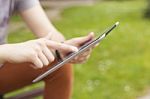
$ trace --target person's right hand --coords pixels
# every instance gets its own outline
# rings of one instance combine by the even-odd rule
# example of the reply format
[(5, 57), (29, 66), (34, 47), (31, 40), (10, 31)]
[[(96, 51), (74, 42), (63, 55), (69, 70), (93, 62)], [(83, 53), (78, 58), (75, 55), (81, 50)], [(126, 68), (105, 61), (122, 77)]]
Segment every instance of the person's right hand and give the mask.
[(16, 63), (29, 62), (33, 64), (37, 68), (43, 68), (41, 67), (45, 66), (54, 61), (54, 57), (51, 50), (50, 49), (66, 51), (70, 52), (71, 51), (77, 51), (79, 50), (75, 47), (70, 45), (60, 43), (43, 38), (40, 39), (27, 41), (27, 42), (12, 44), (8, 44), (0, 45), (0, 60), (4, 62)]

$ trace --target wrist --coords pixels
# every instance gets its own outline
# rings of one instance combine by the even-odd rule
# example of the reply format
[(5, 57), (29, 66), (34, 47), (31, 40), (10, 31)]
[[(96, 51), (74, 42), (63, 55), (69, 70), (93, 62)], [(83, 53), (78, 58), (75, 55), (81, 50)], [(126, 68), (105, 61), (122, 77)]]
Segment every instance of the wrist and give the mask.
[(47, 35), (49, 38), (48, 39), (58, 42), (64, 42), (65, 40), (65, 38), (60, 32), (56, 31), (52, 31), (47, 34)]

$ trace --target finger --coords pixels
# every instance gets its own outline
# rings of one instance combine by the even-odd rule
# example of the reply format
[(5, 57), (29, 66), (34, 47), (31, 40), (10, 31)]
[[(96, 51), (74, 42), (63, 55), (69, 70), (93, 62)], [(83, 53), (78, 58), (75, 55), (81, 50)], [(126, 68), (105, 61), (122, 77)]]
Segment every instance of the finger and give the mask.
[(90, 54), (86, 56), (86, 60), (88, 60), (89, 59), (91, 55)]
[(78, 60), (75, 61), (85, 61), (89, 59), (90, 55), (87, 55), (85, 56), (80, 57)]
[(74, 61), (78, 62), (81, 58), (87, 58), (85, 57), (89, 55), (89, 54), (85, 52), (86, 53), (83, 53), (77, 56), (70, 61), (70, 62), (74, 62)]
[(47, 66), (49, 63), (48, 59), (46, 57), (41, 50), (38, 54), (39, 59), (41, 60), (44, 66)]
[(82, 57), (79, 56), (75, 57), (72, 61), (71, 59), (70, 63), (76, 63), (74, 64), (79, 63), (80, 63), (80, 61), (85, 59), (85, 57)]
[(40, 68), (34, 65), (35, 64), (30, 64), (29, 66), (35, 69), (39, 69)]
[(77, 45), (82, 45), (87, 42), (92, 40), (94, 37), (94, 33), (92, 32), (90, 33), (86, 36), (72, 39), (72, 43), (73, 42)]
[(88, 60), (82, 60), (77, 62), (79, 63), (77, 64), (82, 64), (86, 62)]
[(81, 61), (85, 61), (86, 59), (86, 57), (82, 57), (78, 59), (79, 63)]
[(78, 62), (74, 60), (71, 60), (69, 63), (73, 64), (77, 64)]
[(93, 50), (89, 49), (87, 50), (83, 53), (78, 56), (81, 57), (85, 57), (89, 55), (89, 53), (90, 55), (92, 51)]
[(31, 61), (34, 61), (32, 63), (38, 68), (42, 68), (43, 67), (43, 63), (42, 62), (38, 57), (38, 56), (34, 58), (35, 59)]
[(84, 63), (89, 59), (87, 57), (83, 57), (79, 59), (78, 62), (79, 63)]
[(70, 63), (73, 63), (77, 61), (78, 57), (77, 55), (75, 58), (70, 61)]
[(69, 63), (76, 64), (81, 64), (86, 62), (86, 60), (82, 61), (72, 61)]
[(45, 55), (50, 63), (54, 61), (54, 57), (51, 51), (49, 51), (51, 50), (46, 47), (44, 47), (43, 50), (44, 55)]
[(71, 64), (78, 64), (78, 62), (74, 61), (70, 61)]
[(92, 52), (92, 48), (87, 49), (83, 54), (86, 53), (91, 53)]
[(99, 44), (99, 43), (95, 45), (92, 47), (92, 49), (98, 46)]
[(87, 56), (86, 54), (85, 60), (88, 60), (89, 59), (91, 55), (89, 53)]
[(68, 45), (63, 43), (59, 43), (54, 41), (48, 40), (46, 40), (46, 45), (54, 49), (64, 51), (73, 52), (77, 52), (78, 50), (78, 48), (74, 46)]
[(91, 54), (86, 54), (88, 55), (83, 56), (85, 55), (78, 56), (74, 58), (74, 59), (69, 62), (72, 63), (83, 63), (89, 59), (90, 55)]
[(96, 47), (100, 44), (98, 43), (94, 46)]

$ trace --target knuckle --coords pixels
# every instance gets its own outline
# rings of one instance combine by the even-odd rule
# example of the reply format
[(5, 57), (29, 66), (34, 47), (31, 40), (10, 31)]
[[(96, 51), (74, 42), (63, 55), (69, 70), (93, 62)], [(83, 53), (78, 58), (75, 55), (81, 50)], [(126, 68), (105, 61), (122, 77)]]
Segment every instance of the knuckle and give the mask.
[(37, 54), (35, 51), (31, 51), (29, 55), (30, 58), (32, 59), (36, 58)]
[(89, 53), (93, 50), (91, 48), (87, 50), (86, 49), (85, 53)]
[(80, 58), (79, 61), (83, 61), (87, 59), (84, 58)]
[(44, 45), (45, 47), (45, 39), (43, 38), (41, 39), (39, 39), (37, 43), (38, 45), (43, 47)]
[(78, 56), (73, 59), (74, 60), (78, 60), (79, 57)]
[(89, 53), (85, 52), (81, 54), (81, 56), (85, 56)]
[(86, 60), (85, 61), (81, 61), (78, 63), (82, 64), (86, 62)]
[(82, 59), (82, 60), (77, 61), (80, 63), (85, 63), (87, 60), (86, 59)]
[(41, 50), (41, 49), (38, 45), (34, 47), (34, 49), (36, 52), (40, 52)]
[(58, 43), (58, 45), (60, 48), (61, 49), (65, 49), (66, 47), (64, 44)]
[(59, 46), (63, 48), (64, 46), (65, 45), (61, 43), (57, 43), (58, 45)]

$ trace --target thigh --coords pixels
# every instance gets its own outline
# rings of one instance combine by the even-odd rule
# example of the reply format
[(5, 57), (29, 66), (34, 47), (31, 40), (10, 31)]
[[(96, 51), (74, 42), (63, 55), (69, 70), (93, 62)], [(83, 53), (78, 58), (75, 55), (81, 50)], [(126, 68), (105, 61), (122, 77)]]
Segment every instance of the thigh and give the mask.
[[(28, 65), (30, 65), (29, 63), (15, 64), (6, 63), (0, 70), (0, 93), (2, 94), (18, 89), (28, 85), (32, 84), (32, 80), (45, 71), (50, 67), (50, 65), (44, 68), (40, 69), (33, 69), (33, 68)], [(63, 72), (63, 69), (68, 69), (64, 67), (67, 67), (65, 66), (64, 66), (55, 72), (49, 75), (48, 78), (50, 79), (57, 75), (60, 71)]]
[(72, 66), (68, 65), (66, 65), (62, 68), (64, 69), (59, 69), (59, 73), (56, 73), (58, 74), (52, 77), (48, 76), (45, 80), (44, 78), (45, 84), (44, 99), (71, 99), (73, 84), (73, 75)]

